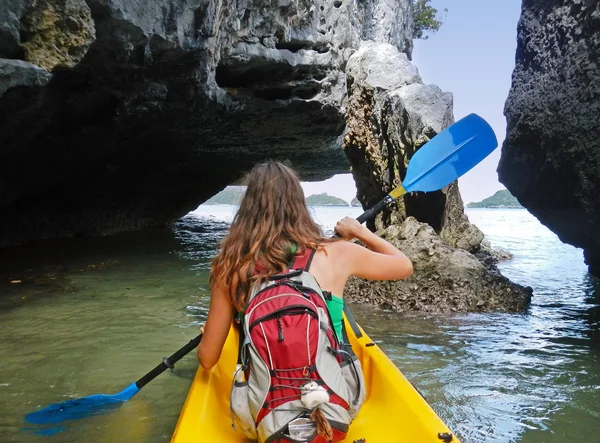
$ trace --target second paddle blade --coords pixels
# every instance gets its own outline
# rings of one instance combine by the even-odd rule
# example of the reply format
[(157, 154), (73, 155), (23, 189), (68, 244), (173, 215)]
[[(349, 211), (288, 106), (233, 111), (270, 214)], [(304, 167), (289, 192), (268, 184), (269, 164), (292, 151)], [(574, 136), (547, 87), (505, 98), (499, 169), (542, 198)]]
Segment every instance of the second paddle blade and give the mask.
[(108, 412), (117, 408), (136, 394), (140, 389), (133, 383), (120, 392), (112, 395), (100, 394), (96, 394), (81, 398), (68, 400), (64, 402), (50, 405), (37, 411), (29, 413), (25, 417), (25, 421), (32, 424), (39, 424), (58, 423), (71, 420), (76, 420)]

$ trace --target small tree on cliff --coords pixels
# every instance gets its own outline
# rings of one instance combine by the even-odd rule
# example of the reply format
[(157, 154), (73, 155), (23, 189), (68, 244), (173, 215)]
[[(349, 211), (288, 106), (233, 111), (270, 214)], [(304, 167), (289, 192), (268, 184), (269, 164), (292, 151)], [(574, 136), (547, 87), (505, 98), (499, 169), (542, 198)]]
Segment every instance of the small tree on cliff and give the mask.
[[(429, 37), (428, 33), (434, 33), (438, 31), (443, 22), (438, 17), (439, 10), (430, 5), (431, 0), (415, 0), (412, 2), (412, 6), (414, 25), (414, 31), (413, 38), (420, 39), (428, 39)], [(443, 9), (446, 14), (448, 9)]]

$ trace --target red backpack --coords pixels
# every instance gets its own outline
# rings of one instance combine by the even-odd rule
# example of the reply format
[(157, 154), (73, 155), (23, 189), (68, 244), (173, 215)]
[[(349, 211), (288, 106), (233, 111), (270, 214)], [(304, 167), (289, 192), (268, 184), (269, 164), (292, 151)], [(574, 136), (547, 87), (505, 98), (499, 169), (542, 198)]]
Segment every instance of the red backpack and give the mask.
[(354, 355), (345, 351), (336, 337), (326, 305), (326, 297), (331, 295), (321, 289), (315, 279), (308, 271), (315, 251), (309, 249), (296, 257), (288, 272), (271, 276), (269, 280), (252, 290), (246, 310), (240, 320), (240, 365), (235, 375), (231, 396), (232, 421), (249, 437), (264, 442), (292, 443), (303, 442), (321, 443), (339, 441), (345, 438), (349, 425), (364, 401), (365, 393), (360, 364)]

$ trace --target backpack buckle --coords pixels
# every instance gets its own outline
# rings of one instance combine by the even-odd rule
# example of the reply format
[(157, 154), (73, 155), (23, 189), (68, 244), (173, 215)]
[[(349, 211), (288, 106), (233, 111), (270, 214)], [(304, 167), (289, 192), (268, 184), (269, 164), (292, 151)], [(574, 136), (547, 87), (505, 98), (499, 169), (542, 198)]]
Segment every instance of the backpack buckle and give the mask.
[(295, 270), (291, 270), (290, 272), (278, 274), (271, 275), (268, 280), (279, 280), (287, 278), (295, 277), (300, 275), (304, 272), (303, 269), (299, 269)]

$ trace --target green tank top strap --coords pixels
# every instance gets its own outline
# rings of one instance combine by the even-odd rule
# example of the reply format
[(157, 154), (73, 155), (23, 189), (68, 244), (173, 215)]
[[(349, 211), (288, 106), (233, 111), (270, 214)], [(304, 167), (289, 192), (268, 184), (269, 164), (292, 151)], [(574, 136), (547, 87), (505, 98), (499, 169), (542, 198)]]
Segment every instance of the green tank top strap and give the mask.
[(339, 341), (342, 342), (343, 340), (343, 335), (342, 331), (343, 327), (343, 320), (344, 302), (343, 298), (338, 297), (324, 290), (324, 294), (326, 295), (326, 304), (333, 326), (334, 330)]

